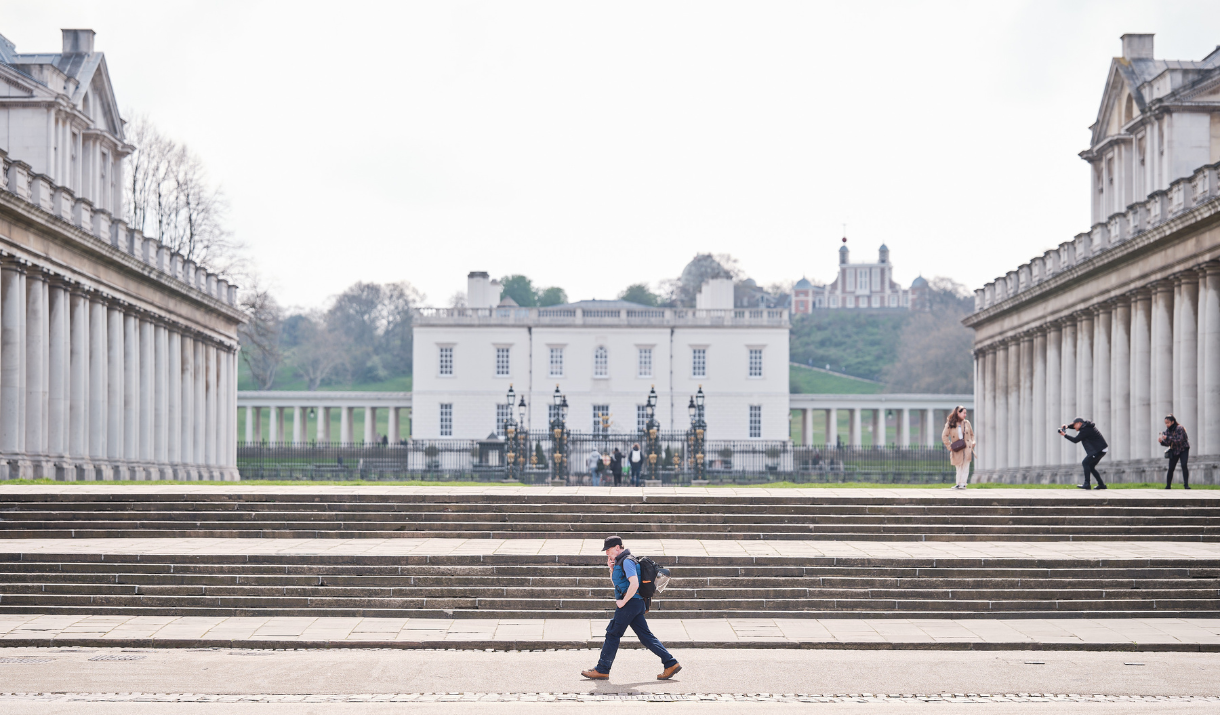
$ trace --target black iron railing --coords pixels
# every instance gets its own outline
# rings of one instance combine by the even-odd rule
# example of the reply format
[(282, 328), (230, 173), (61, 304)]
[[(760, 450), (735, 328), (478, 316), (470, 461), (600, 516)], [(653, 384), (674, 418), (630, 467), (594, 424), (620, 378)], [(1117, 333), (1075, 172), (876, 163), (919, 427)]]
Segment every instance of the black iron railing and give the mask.
[[(243, 479), (299, 480), (374, 480), (501, 481), (508, 477), (506, 442), (499, 440), (408, 440), (398, 444), (282, 443), (238, 443), (238, 467)], [(707, 440), (704, 444), (704, 479), (711, 484), (743, 484), (779, 481), (808, 482), (952, 483), (955, 472), (942, 445), (902, 447), (796, 446), (786, 441), (744, 440)], [(571, 433), (567, 434), (567, 484), (588, 484), (595, 464), (592, 454), (609, 455), (616, 447), (625, 458), (634, 443), (647, 448), (643, 435), (623, 434)], [(658, 436), (658, 477), (661, 484), (691, 484), (698, 455), (692, 452), (692, 437), (686, 432), (661, 432)], [(555, 450), (549, 434), (524, 436), (524, 464), (516, 480), (521, 483), (550, 483)], [(601, 471), (604, 484), (611, 475), (604, 462)]]

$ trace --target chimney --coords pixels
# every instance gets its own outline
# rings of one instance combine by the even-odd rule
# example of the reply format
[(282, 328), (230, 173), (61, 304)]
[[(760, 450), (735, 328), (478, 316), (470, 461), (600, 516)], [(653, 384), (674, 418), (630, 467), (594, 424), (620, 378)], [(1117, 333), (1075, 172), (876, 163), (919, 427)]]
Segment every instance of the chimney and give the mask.
[(1122, 55), (1124, 59), (1154, 59), (1153, 44), (1154, 34), (1125, 34), (1121, 37), (1122, 43)]
[(90, 29), (63, 29), (62, 34), (63, 54), (93, 53), (95, 32)]
[(471, 308), (484, 308), (489, 307), (495, 303), (489, 303), (490, 296), (489, 273), (481, 271), (472, 271), (468, 275), (467, 305)]

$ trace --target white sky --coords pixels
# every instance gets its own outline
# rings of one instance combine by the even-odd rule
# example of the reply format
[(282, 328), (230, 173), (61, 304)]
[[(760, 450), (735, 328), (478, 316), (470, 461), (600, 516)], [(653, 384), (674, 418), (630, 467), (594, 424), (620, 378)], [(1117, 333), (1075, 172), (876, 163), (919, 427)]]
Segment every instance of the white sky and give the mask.
[(871, 258), (882, 241), (889, 245), (899, 282), (944, 274), (974, 288), (1088, 227), (1086, 164), (1075, 155), (1086, 146), (1109, 63), (1124, 32), (1155, 32), (1157, 58), (1200, 59), (1220, 42), (1220, 2), (692, 2), (216, 2), (69, 2), (0, 0), (0, 31), (23, 52), (58, 51), (63, 27), (93, 27), (124, 111), (148, 113), (161, 128), (199, 153), (232, 202), (231, 226), (286, 305), (314, 306), (356, 281), (410, 281), (438, 306), (464, 287), (468, 270), (528, 274), (539, 284), (563, 286), (572, 299), (613, 297), (629, 283), (674, 277), (696, 252), (732, 253), (758, 282), (833, 277), (843, 222), (856, 259)]

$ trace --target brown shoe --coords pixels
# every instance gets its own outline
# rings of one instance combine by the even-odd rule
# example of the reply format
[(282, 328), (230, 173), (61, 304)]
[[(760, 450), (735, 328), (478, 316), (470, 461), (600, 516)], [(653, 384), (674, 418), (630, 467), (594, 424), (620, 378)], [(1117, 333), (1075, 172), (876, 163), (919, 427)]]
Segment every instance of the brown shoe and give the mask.
[(610, 677), (608, 673), (602, 673), (594, 669), (590, 669), (581, 672), (581, 675), (586, 678), (596, 680), (606, 680)]
[(671, 678), (680, 671), (682, 670), (682, 666), (679, 664), (675, 664), (675, 665), (665, 669), (662, 673), (657, 676), (657, 680), (667, 680)]

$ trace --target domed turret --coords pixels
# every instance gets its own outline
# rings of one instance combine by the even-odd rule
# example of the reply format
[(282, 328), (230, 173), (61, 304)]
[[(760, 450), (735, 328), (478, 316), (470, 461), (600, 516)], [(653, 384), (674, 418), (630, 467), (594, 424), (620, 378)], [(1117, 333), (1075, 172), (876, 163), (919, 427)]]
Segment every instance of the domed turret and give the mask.
[(882, 244), (879, 249), (879, 263), (884, 264), (888, 263), (889, 251), (888, 247), (884, 244)]
[(842, 245), (839, 250), (839, 259), (841, 265), (846, 265), (849, 261), (849, 250), (846, 245)]
[(813, 288), (813, 284), (804, 277), (803, 276), (794, 286), (795, 289), (805, 290)]
[(923, 288), (928, 288), (928, 282), (920, 275), (912, 282), (911, 287), (912, 289)]

